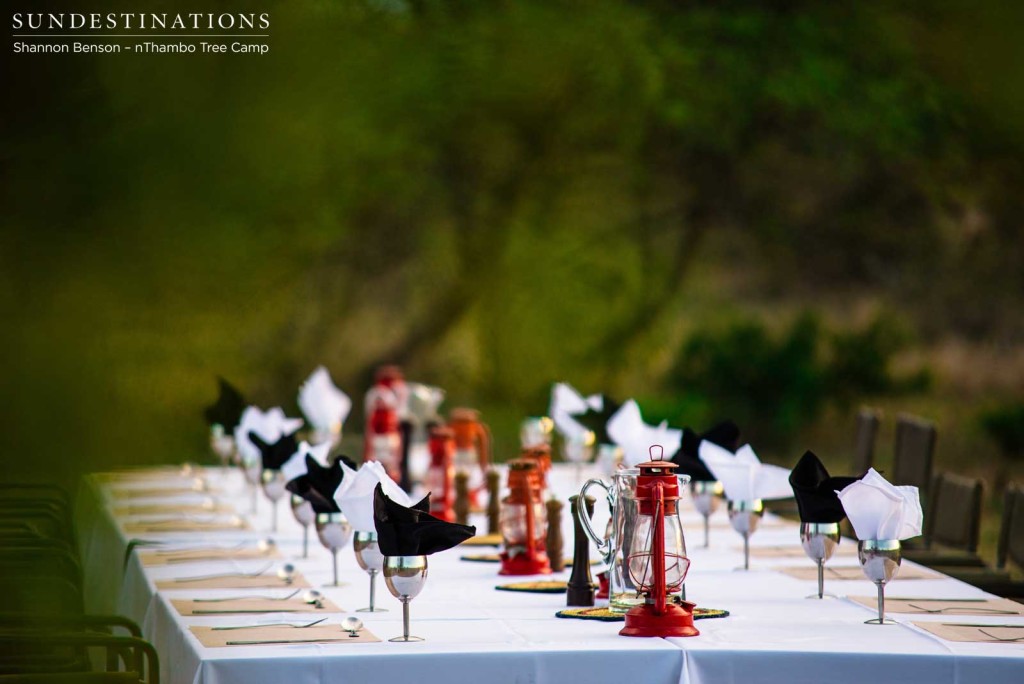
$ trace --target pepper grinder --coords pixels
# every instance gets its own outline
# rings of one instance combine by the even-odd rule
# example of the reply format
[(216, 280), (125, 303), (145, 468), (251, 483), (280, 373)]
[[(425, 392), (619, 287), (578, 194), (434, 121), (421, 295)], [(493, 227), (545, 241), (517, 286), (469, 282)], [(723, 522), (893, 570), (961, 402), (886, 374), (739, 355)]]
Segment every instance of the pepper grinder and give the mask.
[[(594, 606), (595, 602), (595, 593), (590, 570), (589, 550), (590, 542), (584, 531), (578, 512), (579, 502), (579, 495), (574, 495), (569, 498), (570, 504), (570, 511), (574, 524), (574, 550), (572, 571), (567, 586), (567, 606), (579, 606), (583, 607)], [(592, 516), (595, 501), (591, 496), (584, 499), (587, 518)]]
[(399, 429), (402, 443), (401, 448), (400, 477), (399, 486), (406, 491), (412, 491), (413, 485), (410, 470), (410, 453), (414, 427), (413, 423), (408, 420), (402, 420), (399, 425)]
[(487, 472), (486, 477), (488, 496), (487, 513), (489, 534), (500, 534), (500, 498), (501, 476), (499, 472), (495, 469), (491, 469)]
[(469, 474), (463, 471), (456, 473), (454, 477), (455, 493), (454, 510), (455, 518), (455, 522), (464, 525), (468, 523), (470, 509), (469, 492)]
[(559, 572), (565, 569), (564, 542), (561, 530), (561, 517), (564, 506), (561, 501), (551, 498), (546, 503), (548, 525), (546, 537), (546, 551), (550, 561), (550, 565), (553, 572)]

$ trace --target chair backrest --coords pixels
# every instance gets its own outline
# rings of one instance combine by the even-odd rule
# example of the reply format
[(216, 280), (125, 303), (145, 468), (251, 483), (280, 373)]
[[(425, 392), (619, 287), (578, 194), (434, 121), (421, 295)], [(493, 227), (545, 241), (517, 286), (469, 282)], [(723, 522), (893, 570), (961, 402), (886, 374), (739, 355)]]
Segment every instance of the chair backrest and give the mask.
[(959, 550), (976, 553), (979, 541), (982, 514), (984, 485), (981, 479), (964, 477), (949, 473), (940, 473), (934, 478), (931, 490), (931, 502), (927, 512), (924, 533), (929, 542), (933, 542)]
[(1024, 568), (1024, 487), (1011, 483), (1007, 488), (1004, 500), (1004, 507), (997, 551), (997, 566), (1000, 570), (1005, 568), (1008, 560), (1013, 561), (1019, 568)]
[(894, 452), (892, 482), (897, 485), (911, 485), (919, 488), (922, 502), (929, 503), (928, 497), (932, 476), (932, 463), (937, 434), (933, 423), (912, 416), (902, 415), (897, 418)]
[(856, 423), (855, 447), (852, 473), (859, 475), (865, 473), (873, 464), (875, 443), (880, 424), (881, 412), (875, 409), (864, 407), (858, 413)]

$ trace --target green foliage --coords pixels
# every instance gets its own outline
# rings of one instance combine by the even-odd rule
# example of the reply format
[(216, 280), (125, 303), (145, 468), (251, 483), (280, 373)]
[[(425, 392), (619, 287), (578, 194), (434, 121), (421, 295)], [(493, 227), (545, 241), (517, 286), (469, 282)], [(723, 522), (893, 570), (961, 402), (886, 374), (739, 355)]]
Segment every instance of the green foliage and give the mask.
[(831, 402), (844, 405), (867, 396), (876, 396), (920, 388), (922, 381), (918, 375), (905, 380), (893, 376), (890, 367), (891, 358), (906, 342), (889, 320), (879, 316), (862, 330), (847, 330), (829, 334), (815, 315), (806, 312), (780, 333), (773, 335), (763, 323), (752, 320), (742, 321), (724, 329), (703, 329), (694, 333), (682, 347), (678, 363), (671, 375), (671, 389), (675, 392), (706, 397), (707, 406), (703, 422), (729, 416), (743, 427), (745, 439), (770, 448), (788, 447), (802, 428), (814, 422)]
[(1007, 402), (1007, 403), (982, 411), (978, 417), (978, 422), (986, 433), (998, 446), (1004, 457), (1008, 459), (1019, 459), (1024, 458), (1024, 401)]

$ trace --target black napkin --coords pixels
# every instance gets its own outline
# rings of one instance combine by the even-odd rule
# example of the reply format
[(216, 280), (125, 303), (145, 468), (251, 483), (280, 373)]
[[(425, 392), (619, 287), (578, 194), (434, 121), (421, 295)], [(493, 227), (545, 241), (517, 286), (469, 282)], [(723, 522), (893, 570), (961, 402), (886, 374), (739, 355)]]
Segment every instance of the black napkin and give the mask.
[(390, 500), (383, 492), (379, 483), (374, 490), (374, 517), (380, 552), (386, 556), (401, 556), (428, 555), (454, 547), (477, 533), (475, 527), (444, 521), (429, 514), (429, 494), (409, 509)]
[(272, 444), (268, 444), (255, 431), (249, 431), (249, 440), (261, 451), (263, 469), (278, 470), (298, 451), (298, 445), (294, 433), (282, 436), (278, 441)]
[(692, 481), (716, 481), (717, 479), (699, 457), (699, 446), (702, 441), (707, 440), (734, 453), (740, 447), (740, 429), (732, 420), (726, 420), (717, 424), (702, 434), (698, 434), (690, 428), (684, 428), (680, 449), (670, 460), (678, 465), (677, 474), (683, 474), (690, 475)]
[(224, 429), (229, 435), (240, 422), (242, 414), (247, 405), (240, 392), (223, 378), (218, 376), (219, 390), (219, 395), (216, 402), (204, 409), (204, 417), (209, 425), (220, 424)]
[(344, 472), (341, 465), (341, 457), (330, 466), (323, 468), (312, 456), (306, 455), (307, 473), (292, 480), (285, 485), (288, 490), (310, 502), (316, 513), (334, 513), (341, 511), (334, 499), (334, 494), (344, 478)]
[(816, 455), (808, 450), (792, 470), (789, 478), (797, 503), (801, 521), (809, 523), (826, 523), (841, 522), (845, 516), (845, 511), (836, 493), (860, 478), (839, 476), (831, 477)]
[(576, 422), (595, 434), (597, 444), (614, 444), (614, 440), (608, 435), (607, 424), (610, 419), (618, 410), (622, 406), (617, 402), (606, 395), (603, 398), (602, 410), (595, 410), (588, 407), (585, 412), (569, 414)]

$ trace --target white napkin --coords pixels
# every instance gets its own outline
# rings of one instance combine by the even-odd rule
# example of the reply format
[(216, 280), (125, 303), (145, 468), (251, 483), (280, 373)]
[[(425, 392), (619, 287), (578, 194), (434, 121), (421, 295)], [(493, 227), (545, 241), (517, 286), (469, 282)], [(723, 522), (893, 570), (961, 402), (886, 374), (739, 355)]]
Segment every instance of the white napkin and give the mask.
[(837, 493), (859, 540), (901, 540), (920, 535), (922, 531), (923, 515), (918, 488), (913, 486), (894, 486), (872, 468), (862, 479), (852, 483)]
[[(679, 450), (683, 433), (681, 429), (668, 428), (666, 420), (657, 426), (648, 425), (643, 422), (639, 406), (636, 401), (631, 399), (622, 405), (610, 419), (607, 424), (607, 431), (612, 440), (623, 449), (625, 463), (630, 467), (651, 460), (650, 447), (657, 444), (663, 447), (663, 458), (669, 458)], [(656, 453), (655, 458), (659, 457)]]
[(285, 481), (289, 482), (307, 473), (306, 455), (312, 456), (316, 462), (325, 467), (327, 466), (327, 457), (332, 445), (329, 441), (316, 445), (311, 445), (304, 440), (299, 443), (297, 452), (280, 468)]
[(300, 387), (298, 397), (298, 405), (313, 427), (319, 431), (329, 431), (335, 426), (341, 426), (351, 410), (352, 403), (348, 395), (334, 385), (327, 369), (323, 366), (318, 366)]
[(792, 498), (792, 488), (788, 481), (790, 470), (779, 466), (761, 463), (750, 445), (744, 445), (734, 454), (728, 450), (704, 439), (699, 446), (699, 457), (713, 474), (722, 483), (727, 499), (735, 501), (747, 501)]
[(557, 429), (568, 440), (580, 440), (588, 432), (587, 428), (576, 421), (571, 414), (584, 414), (589, 408), (599, 412), (603, 407), (603, 397), (598, 393), (585, 398), (567, 383), (556, 383), (552, 389), (551, 401), (549, 411)]
[(234, 435), (238, 451), (243, 464), (251, 464), (261, 459), (261, 451), (249, 439), (249, 432), (255, 432), (265, 443), (274, 444), (284, 435), (293, 433), (303, 425), (302, 419), (286, 417), (284, 411), (279, 407), (274, 407), (265, 412), (254, 406), (248, 406), (243, 412), (239, 424), (235, 429)]
[(363, 464), (351, 477), (347, 474), (335, 495), (335, 500), (355, 531), (372, 532), (376, 531), (373, 512), (373, 496), (376, 485), (380, 483), (385, 494), (392, 500), (407, 507), (414, 503), (409, 495), (387, 475), (384, 468), (379, 462), (370, 461)]

